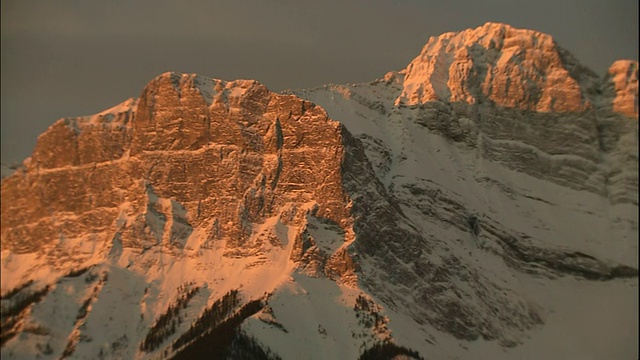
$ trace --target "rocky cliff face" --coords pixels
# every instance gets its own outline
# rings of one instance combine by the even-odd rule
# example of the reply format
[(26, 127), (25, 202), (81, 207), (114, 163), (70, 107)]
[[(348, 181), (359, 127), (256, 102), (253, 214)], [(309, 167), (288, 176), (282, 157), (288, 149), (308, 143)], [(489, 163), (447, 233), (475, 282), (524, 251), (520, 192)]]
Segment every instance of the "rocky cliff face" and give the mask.
[[(183, 209), (185, 226), (192, 228), (206, 227), (206, 237), (213, 239), (231, 239), (230, 248), (241, 248), (251, 235), (253, 225), (277, 214), (288, 203), (305, 204), (317, 200), (317, 215), (338, 223), (347, 218), (346, 195), (342, 192), (339, 168), (342, 156), (341, 126), (328, 118), (321, 108), (292, 96), (274, 94), (254, 81), (225, 82), (196, 76), (166, 73), (153, 80), (137, 101), (129, 100), (110, 111), (91, 117), (59, 120), (42, 136), (26, 169), (3, 183), (3, 247), (16, 252), (32, 252), (50, 244), (59, 235), (71, 238), (111, 227), (119, 216), (163, 212), (155, 197), (169, 199)], [(140, 224), (157, 234), (149, 238), (149, 243), (140, 242), (140, 234), (134, 232), (124, 241), (127, 246), (140, 247), (158, 245), (165, 228), (153, 229), (153, 224)], [(63, 214), (75, 218), (70, 224), (52, 222), (52, 214)], [(186, 240), (169, 236), (171, 244)], [(314, 174), (319, 169), (324, 174), (320, 177)]]
[[(153, 80), (145, 89), (139, 100), (129, 100), (96, 116), (60, 120), (41, 136), (33, 156), (22, 171), (2, 181), (2, 233), (3, 265), (12, 278), (3, 278), (3, 288), (11, 288), (32, 280), (49, 281), (74, 271), (113, 261), (127, 268), (135, 263), (133, 274), (146, 277), (145, 282), (165, 282), (168, 269), (157, 269), (158, 263), (174, 256), (176, 264), (185, 256), (196, 259), (206, 272), (217, 272), (220, 263), (211, 263), (206, 254), (216, 254), (234, 265), (233, 259), (248, 259), (250, 263), (238, 267), (285, 266), (277, 276), (268, 280), (277, 283), (279, 277), (286, 275), (289, 262), (302, 273), (354, 283), (353, 266), (345, 246), (353, 239), (348, 195), (343, 191), (341, 165), (344, 157), (343, 126), (329, 118), (322, 108), (294, 96), (274, 94), (255, 81), (226, 82), (197, 76), (166, 73)], [(186, 283), (195, 276), (229, 282), (228, 287), (241, 287), (244, 281), (235, 283), (222, 274), (204, 275), (195, 270), (176, 284)], [(22, 267), (15, 264), (32, 255), (38, 259)], [(329, 236), (330, 244), (321, 244), (317, 231)], [(256, 284), (271, 292), (270, 284)], [(269, 257), (278, 252), (277, 260)]]
[[(491, 22), (479, 28), (433, 37), (406, 69), (367, 84), (339, 85), (275, 94), (253, 80), (224, 81), (193, 75), (165, 73), (150, 82), (140, 96), (94, 116), (58, 120), (40, 138), (32, 156), (21, 170), (2, 180), (2, 355), (9, 356), (139, 358), (186, 357), (207, 351), (228, 356), (347, 358), (384, 350), (417, 358), (416, 352), (460, 357), (541, 356), (535, 349), (542, 343), (561, 359), (568, 351), (540, 334), (559, 330), (556, 314), (578, 294), (593, 294), (571, 321), (570, 328), (620, 326), (622, 334), (635, 324), (615, 316), (579, 324), (603, 290), (618, 300), (637, 292), (638, 195), (637, 186), (637, 62), (616, 62), (601, 80), (546, 35)], [(599, 347), (600, 354), (610, 356), (618, 349)], [(620, 355), (634, 349), (626, 342)], [(618, 306), (627, 310), (633, 301)]]

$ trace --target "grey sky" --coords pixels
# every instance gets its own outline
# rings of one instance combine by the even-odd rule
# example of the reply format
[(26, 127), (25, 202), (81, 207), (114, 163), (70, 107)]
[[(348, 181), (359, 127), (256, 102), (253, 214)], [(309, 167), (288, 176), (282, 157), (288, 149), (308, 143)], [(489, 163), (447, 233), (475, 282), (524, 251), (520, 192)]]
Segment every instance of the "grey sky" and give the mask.
[(328, 83), (349, 83), (369, 81), (380, 77), (388, 71), (404, 68), (419, 52), (430, 36), (479, 26), (488, 21), (504, 22), (520, 28), (529, 28), (551, 34), (561, 46), (569, 50), (584, 64), (602, 75), (615, 59), (638, 59), (638, 0), (540, 0), (536, 1), (492, 0), (441, 1), (381, 0), (304, 0), (166, 1), (162, 0), (120, 1), (77, 0), (69, 1), (3, 0), (1, 4), (1, 160), (7, 162), (21, 160), (30, 154), (38, 135), (60, 117), (93, 114), (139, 94), (144, 85), (156, 75), (165, 71), (194, 72), (202, 75), (229, 80), (240, 78), (256, 79), (275, 91), (291, 88), (313, 87)]

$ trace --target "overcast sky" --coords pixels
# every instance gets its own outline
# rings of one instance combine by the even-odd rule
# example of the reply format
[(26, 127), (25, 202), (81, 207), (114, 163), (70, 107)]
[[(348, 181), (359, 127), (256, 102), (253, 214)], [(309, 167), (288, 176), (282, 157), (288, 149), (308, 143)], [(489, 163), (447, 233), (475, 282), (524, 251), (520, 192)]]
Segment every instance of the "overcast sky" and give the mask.
[(417, 55), (430, 36), (477, 27), (488, 21), (502, 22), (551, 34), (561, 46), (569, 50), (584, 64), (602, 75), (615, 59), (638, 59), (638, 0), (477, 0), (455, 1), (384, 0), (281, 0), (179, 1), (147, 0), (143, 1), (95, 0), (59, 1), (1, 0), (1, 157), (3, 162), (19, 161), (30, 155), (38, 135), (58, 118), (96, 113), (131, 97), (137, 97), (150, 79), (165, 71), (189, 72), (227, 80), (242, 78), (256, 79), (275, 91), (291, 88), (313, 87), (328, 83), (351, 83), (368, 81), (381, 77), (388, 71), (402, 69)]

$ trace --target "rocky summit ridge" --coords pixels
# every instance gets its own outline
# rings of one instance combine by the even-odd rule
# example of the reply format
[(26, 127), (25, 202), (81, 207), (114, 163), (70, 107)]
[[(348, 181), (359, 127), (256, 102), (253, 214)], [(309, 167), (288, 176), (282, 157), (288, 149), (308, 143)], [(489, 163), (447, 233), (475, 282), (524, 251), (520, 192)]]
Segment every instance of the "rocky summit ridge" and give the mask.
[(588, 105), (584, 87), (596, 78), (595, 74), (580, 66), (567, 52), (556, 45), (551, 36), (533, 31), (516, 29), (504, 24), (487, 23), (483, 27), (432, 37), (417, 58), (413, 60), (405, 70), (404, 88), (396, 102), (410, 105), (436, 100), (455, 102), (475, 103), (479, 101), (492, 101), (498, 106), (544, 112), (572, 112), (584, 110)]
[[(602, 357), (620, 357), (637, 352), (637, 309), (638, 245), (638, 159), (637, 62), (617, 60), (603, 78), (583, 66), (548, 35), (490, 22), (478, 28), (432, 37), (407, 68), (366, 84), (332, 85), (277, 94), (253, 80), (222, 81), (193, 74), (163, 73), (151, 81), (139, 96), (93, 116), (60, 119), (39, 137), (33, 154), (18, 171), (2, 179), (2, 358), (188, 358), (209, 355), (225, 358), (369, 358), (376, 355), (439, 358), (565, 358), (576, 353), (564, 344), (580, 341), (580, 351)], [(593, 316), (593, 309), (603, 304), (616, 308), (606, 316)]]

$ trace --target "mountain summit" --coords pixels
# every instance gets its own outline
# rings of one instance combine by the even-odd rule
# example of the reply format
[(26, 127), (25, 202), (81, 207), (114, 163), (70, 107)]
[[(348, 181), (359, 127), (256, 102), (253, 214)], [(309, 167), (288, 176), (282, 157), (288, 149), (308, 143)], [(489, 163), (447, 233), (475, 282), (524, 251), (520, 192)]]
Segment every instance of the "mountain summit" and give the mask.
[(413, 60), (405, 70), (404, 88), (396, 103), (411, 105), (436, 100), (472, 103), (480, 101), (490, 101), (501, 107), (548, 112), (572, 112), (586, 110), (589, 101), (586, 87), (596, 78), (595, 74), (578, 64), (568, 52), (557, 46), (552, 36), (534, 31), (517, 29), (505, 24), (488, 23), (481, 27), (456, 33), (447, 33), (430, 39), (418, 57)]
[(623, 358), (637, 356), (638, 220), (637, 62), (617, 61), (602, 79), (581, 65), (547, 35), (490, 22), (480, 28), (433, 37), (407, 68), (366, 84), (333, 85), (276, 94), (254, 80), (223, 81), (193, 74), (163, 73), (150, 82), (139, 97), (92, 116), (60, 119), (41, 135), (31, 158), (16, 172), (2, 180), (2, 356), (9, 358), (137, 358), (325, 359), (416, 358), (565, 358), (572, 357)]

